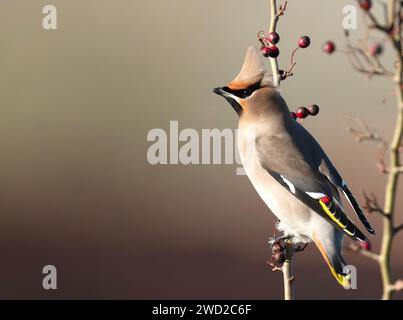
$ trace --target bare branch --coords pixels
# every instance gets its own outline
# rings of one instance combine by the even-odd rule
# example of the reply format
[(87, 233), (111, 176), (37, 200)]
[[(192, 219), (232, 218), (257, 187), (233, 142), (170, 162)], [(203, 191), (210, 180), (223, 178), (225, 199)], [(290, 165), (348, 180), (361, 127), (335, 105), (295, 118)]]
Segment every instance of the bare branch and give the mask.
[(374, 75), (385, 76), (393, 77), (393, 72), (389, 71), (383, 66), (381, 62), (377, 56), (373, 56), (368, 48), (369, 28), (367, 28), (364, 38), (359, 41), (359, 45), (353, 45), (350, 40), (350, 34), (347, 30), (345, 33), (346, 43), (347, 49), (346, 53), (350, 63), (355, 70), (361, 73), (367, 74), (370, 78)]
[[(391, 141), (388, 142), (378, 135), (376, 131), (370, 128), (360, 120), (358, 128), (350, 128), (349, 130), (356, 138), (358, 142), (367, 141), (373, 141), (379, 143), (379, 155), (377, 166), (381, 172), (389, 174), (385, 188), (385, 195), (382, 209), (374, 195), (368, 196), (364, 193), (365, 203), (365, 208), (368, 213), (379, 213), (384, 217), (383, 224), (382, 244), (379, 254), (372, 253), (364, 248), (356, 245), (350, 245), (347, 249), (361, 254), (371, 259), (378, 261), (381, 272), (383, 287), (382, 299), (387, 300), (391, 299), (395, 291), (403, 290), (403, 280), (394, 280), (391, 264), (392, 243), (395, 235), (403, 229), (403, 224), (394, 227), (393, 223), (396, 212), (398, 178), (403, 171), (402, 159), (403, 147), (402, 143), (403, 135), (403, 41), (402, 33), (403, 15), (403, 0), (387, 0), (383, 1), (377, 0), (383, 6), (385, 18), (384, 24), (380, 23), (372, 11), (368, 10), (363, 13), (365, 17), (364, 36), (357, 46), (350, 43), (349, 34), (346, 30), (347, 55), (350, 63), (355, 70), (371, 77), (375, 75), (392, 75), (390, 71), (386, 70), (377, 55), (373, 55), (367, 44), (371, 30), (378, 30), (385, 34), (386, 38), (393, 47), (395, 52), (395, 67), (393, 71), (393, 80), (397, 105), (396, 122)], [(388, 165), (384, 162), (387, 154)]]
[(387, 34), (388, 34), (391, 32), (392, 28), (390, 27), (384, 26), (379, 23), (377, 19), (372, 13), (373, 12), (369, 11), (367, 12), (368, 16), (373, 24), (370, 26), (369, 27), (369, 28), (374, 29), (376, 29)]
[[(366, 11), (365, 14), (369, 19), (372, 23), (372, 25), (369, 25), (368, 28), (371, 29), (376, 29), (382, 32), (389, 34), (391, 30), (392, 27), (391, 26), (387, 27), (387, 26), (381, 24), (372, 12), (373, 11)], [(357, 0), (357, 4), (359, 1), (360, 0)]]
[(377, 254), (370, 251), (365, 250), (359, 246), (355, 244), (351, 244), (347, 246), (346, 244), (345, 248), (346, 250), (358, 253), (363, 256), (366, 257), (375, 261), (379, 261), (380, 260), (380, 256)]
[(382, 141), (379, 145), (378, 160), (376, 164), (377, 167), (381, 174), (387, 174), (389, 173), (389, 169), (387, 168), (385, 160), (387, 149), (387, 145), (385, 141)]
[(371, 128), (361, 119), (357, 117), (350, 117), (354, 119), (357, 124), (357, 128), (353, 127), (349, 127), (348, 130), (353, 136), (355, 136), (357, 142), (360, 143), (364, 141), (370, 141), (377, 142), (379, 151), (378, 152), (378, 159), (376, 163), (376, 166), (380, 172), (380, 173), (384, 174), (388, 174), (389, 170), (386, 165), (385, 158), (387, 150), (387, 143), (378, 133), (375, 129)]
[(293, 300), (294, 298), (294, 278), (292, 270), (292, 261), (294, 250), (291, 240), (287, 240), (285, 250), (286, 260), (282, 267), (283, 276), (284, 288), (284, 300)]
[[(285, 11), (287, 7), (287, 0), (284, 5), (285, 6), (280, 6), (278, 10), (277, 7), (277, 0), (270, 0), (271, 16), (271, 20), (269, 30), (269, 32), (276, 32), (277, 24), (280, 16), (284, 15)], [(270, 58), (270, 62), (273, 76), (273, 80), (274, 86), (278, 87), (280, 84), (281, 79), (279, 71), (278, 62), (277, 58)]]
[(388, 24), (389, 23), (388, 8), (387, 4), (382, 0), (377, 0), (378, 4), (381, 6), (382, 6), (384, 18), (385, 24)]
[(368, 214), (377, 213), (385, 217), (386, 216), (383, 210), (379, 204), (376, 196), (372, 193), (368, 196), (364, 190), (363, 194), (364, 200), (365, 201), (363, 207), (364, 209)]
[(351, 127), (347, 130), (354, 136), (355, 136), (357, 142), (360, 143), (364, 141), (372, 141), (382, 143), (385, 141), (378, 133), (375, 129), (369, 127), (361, 118), (357, 117), (349, 117), (356, 121), (358, 128)]
[(403, 230), (403, 224), (402, 224), (398, 226), (393, 229), (393, 232), (395, 235), (399, 232)]

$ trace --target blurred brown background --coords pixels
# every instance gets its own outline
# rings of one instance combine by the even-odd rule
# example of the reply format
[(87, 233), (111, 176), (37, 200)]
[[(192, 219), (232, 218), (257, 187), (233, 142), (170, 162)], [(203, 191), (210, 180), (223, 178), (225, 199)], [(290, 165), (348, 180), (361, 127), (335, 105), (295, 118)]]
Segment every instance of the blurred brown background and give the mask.
[[(266, 264), (269, 254), (266, 243), (273, 230), (274, 219), (245, 177), (235, 176), (235, 165), (177, 166), (152, 166), (147, 163), (147, 132), (154, 127), (168, 129), (170, 120), (178, 120), (180, 128), (236, 128), (236, 115), (225, 101), (212, 94), (211, 89), (232, 79), (240, 69), (247, 44), (256, 44), (256, 33), (268, 25), (268, 1), (202, 0), (52, 0), (58, 11), (58, 31), (42, 30), (42, 9), (49, 1), (3, 0), (0, 4), (0, 178), (0, 298), (163, 298), (282, 299), (281, 275), (270, 271)], [(315, 103), (321, 106), (321, 116), (309, 119), (303, 124), (314, 133), (358, 196), (364, 188), (379, 194), (381, 201), (385, 178), (375, 169), (376, 147), (370, 144), (357, 145), (346, 131), (349, 121), (346, 115), (359, 115), (383, 135), (390, 137), (394, 118), (394, 103), (391, 82), (378, 77), (370, 81), (352, 70), (343, 54), (328, 56), (321, 53), (321, 46), (328, 38), (343, 44), (342, 8), (353, 1), (291, 1), (278, 29), (282, 37), (280, 64), (286, 65), (299, 36), (308, 34), (313, 46), (297, 55), (296, 75), (281, 86), (290, 107)], [(347, 252), (346, 259), (358, 268), (358, 291), (345, 291), (336, 283), (316, 248), (312, 245), (295, 259), (296, 295), (298, 299), (377, 299), (381, 294), (379, 273), (376, 264)], [(42, 289), (42, 266), (53, 263), (58, 269), (58, 291), (47, 292)], [(403, 240), (401, 235), (395, 240), (393, 269), (402, 276), (403, 262), (400, 245)], [(381, 234), (379, 217), (370, 217)], [(383, 57), (389, 67), (393, 64), (391, 54)], [(388, 104), (380, 104), (385, 96)]]

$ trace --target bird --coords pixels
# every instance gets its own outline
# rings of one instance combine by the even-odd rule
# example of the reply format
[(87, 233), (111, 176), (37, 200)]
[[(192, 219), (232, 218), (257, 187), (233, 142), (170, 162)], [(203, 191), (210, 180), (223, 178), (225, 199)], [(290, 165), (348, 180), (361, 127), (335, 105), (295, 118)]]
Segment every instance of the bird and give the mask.
[(297, 121), (292, 116), (279, 88), (274, 86), (267, 72), (261, 53), (253, 46), (248, 47), (242, 69), (234, 80), (222, 87), (215, 88), (213, 91), (227, 100), (237, 114), (239, 120), (237, 133), (238, 149), (243, 166), (248, 177), (257, 192), (267, 206), (279, 221), (277, 228), (283, 234), (281, 239), (290, 239), (292, 244), (306, 245), (312, 242), (315, 243), (337, 282), (345, 288), (350, 287), (351, 275), (345, 269), (346, 263), (342, 255), (343, 242), (346, 235), (356, 241), (367, 242), (367, 238), (346, 214), (341, 198), (343, 195), (369, 234), (375, 235), (375, 232), (366, 218), (360, 206), (347, 185), (325, 152), (313, 136)]

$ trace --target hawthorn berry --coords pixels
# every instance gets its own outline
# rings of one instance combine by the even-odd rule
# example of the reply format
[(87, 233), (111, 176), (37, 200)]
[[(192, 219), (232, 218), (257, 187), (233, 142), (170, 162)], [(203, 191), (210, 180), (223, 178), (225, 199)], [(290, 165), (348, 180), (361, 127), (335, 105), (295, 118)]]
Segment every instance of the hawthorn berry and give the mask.
[(379, 44), (375, 44), (369, 48), (369, 51), (372, 56), (374, 56), (381, 55), (383, 52), (383, 47), (382, 45), (378, 43)]
[(364, 250), (367, 251), (371, 251), (372, 247), (370, 242), (369, 241), (369, 240), (364, 241), (366, 242), (359, 242), (360, 247)]
[(296, 114), (297, 118), (302, 119), (306, 118), (309, 114), (309, 112), (307, 108), (303, 107), (299, 107), (296, 112)]
[(323, 49), (323, 51), (328, 54), (332, 54), (335, 51), (336, 47), (334, 42), (332, 41), (328, 41), (324, 44)]
[(314, 104), (315, 105), (312, 105), (308, 106), (308, 111), (310, 115), (315, 116), (319, 113), (320, 109), (319, 110), (319, 106)]
[(369, 11), (371, 9), (372, 5), (372, 1), (370, 0), (359, 0), (359, 4), (362, 9), (366, 11)]
[(274, 45), (270, 47), (269, 48), (269, 57), (274, 58), (278, 57), (280, 53), (279, 48)]
[(269, 57), (270, 52), (270, 48), (266, 46), (264, 46), (261, 48), (261, 52), (263, 56), (267, 58), (268, 57)]
[(299, 47), (301, 48), (305, 48), (309, 47), (309, 46), (311, 42), (309, 37), (307, 36), (303, 36), (299, 38), (298, 43)]
[(276, 44), (280, 41), (280, 37), (278, 33), (274, 32), (270, 32), (272, 33), (269, 33), (267, 38), (270, 43), (275, 45)]

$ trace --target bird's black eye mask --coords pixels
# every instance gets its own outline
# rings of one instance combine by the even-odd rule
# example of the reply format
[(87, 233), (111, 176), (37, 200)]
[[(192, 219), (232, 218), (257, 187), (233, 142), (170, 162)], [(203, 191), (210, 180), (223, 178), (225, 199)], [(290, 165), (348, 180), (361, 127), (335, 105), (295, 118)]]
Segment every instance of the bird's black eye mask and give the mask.
[(232, 94), (238, 97), (239, 98), (244, 99), (252, 95), (254, 91), (258, 90), (261, 86), (260, 82), (243, 89), (235, 90), (234, 90), (226, 86), (221, 89), (226, 92)]

